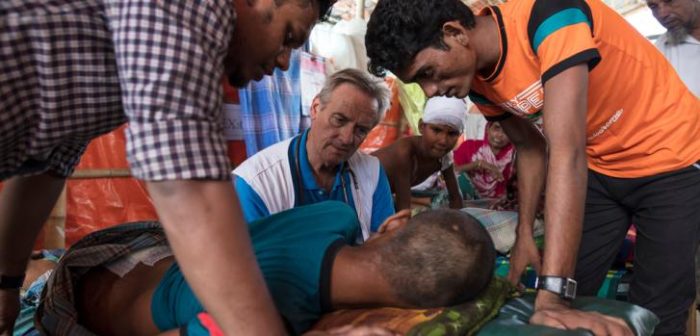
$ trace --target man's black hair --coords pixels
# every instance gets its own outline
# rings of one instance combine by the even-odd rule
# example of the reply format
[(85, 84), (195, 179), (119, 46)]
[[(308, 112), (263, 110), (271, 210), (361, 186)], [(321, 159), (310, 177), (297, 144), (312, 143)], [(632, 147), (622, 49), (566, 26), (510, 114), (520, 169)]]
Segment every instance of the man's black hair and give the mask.
[[(304, 2), (312, 5), (312, 1), (317, 3), (319, 12), (319, 22), (327, 21), (332, 11), (332, 7), (338, 0), (295, 0), (298, 1)], [(290, 0), (274, 0), (277, 5), (280, 5), (285, 2)]]
[(457, 20), (466, 28), (473, 28), (475, 24), (474, 16), (471, 10), (459, 0), (379, 0), (368, 22), (365, 43), (370, 62), (368, 68), (371, 73), (378, 76), (383, 76), (387, 70), (394, 72), (405, 69), (410, 63), (418, 52), (428, 47), (447, 48), (442, 39), (442, 27), (445, 22)]
[(405, 225), (378, 253), (383, 277), (387, 280), (397, 298), (411, 307), (419, 308), (449, 306), (471, 300), (484, 290), (493, 277), (496, 253), (491, 237), (475, 218), (464, 212), (451, 209), (437, 209), (420, 213), (409, 220)]

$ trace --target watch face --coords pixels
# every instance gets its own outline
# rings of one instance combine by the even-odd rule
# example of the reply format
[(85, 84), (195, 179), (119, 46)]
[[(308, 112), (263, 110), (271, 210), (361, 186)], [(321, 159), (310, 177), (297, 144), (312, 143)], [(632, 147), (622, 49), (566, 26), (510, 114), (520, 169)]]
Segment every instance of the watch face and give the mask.
[(535, 285), (536, 289), (542, 289), (558, 294), (562, 298), (567, 300), (571, 300), (575, 299), (576, 295), (577, 285), (576, 281), (570, 278), (549, 276), (541, 276), (536, 279), (536, 283)]
[(571, 300), (575, 299), (576, 295), (577, 287), (577, 283), (574, 279), (566, 278), (565, 285), (563, 289), (562, 297), (565, 299)]

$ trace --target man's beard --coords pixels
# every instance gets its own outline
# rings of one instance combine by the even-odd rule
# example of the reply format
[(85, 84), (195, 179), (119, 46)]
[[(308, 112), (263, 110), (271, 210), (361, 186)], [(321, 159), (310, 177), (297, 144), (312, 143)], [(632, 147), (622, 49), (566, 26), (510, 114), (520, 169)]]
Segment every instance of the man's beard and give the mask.
[(670, 28), (666, 33), (667, 41), (666, 43), (673, 46), (678, 45), (684, 42), (689, 33), (688, 29), (684, 26), (681, 26), (677, 28), (672, 30)]

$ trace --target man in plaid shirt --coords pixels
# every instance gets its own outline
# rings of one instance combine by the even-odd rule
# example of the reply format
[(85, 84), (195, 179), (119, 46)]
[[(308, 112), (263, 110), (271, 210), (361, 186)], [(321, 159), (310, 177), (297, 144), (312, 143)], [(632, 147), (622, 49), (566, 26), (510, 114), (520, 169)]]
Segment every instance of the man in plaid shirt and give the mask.
[(305, 42), (314, 23), (326, 13), (333, 0), (209, 0), (205, 1), (97, 0), (2, 0), (0, 4), (0, 180), (4, 181), (0, 199), (0, 335), (10, 334), (18, 310), (18, 291), (34, 240), (89, 141), (128, 121), (127, 152), (133, 175), (145, 181), (179, 263), (198, 296), (226, 333), (246, 335), (258, 334), (277, 335), (284, 332), (258, 270), (236, 195), (229, 181), (230, 169), (223, 132), (221, 79), (225, 74), (233, 85), (241, 85), (270, 73), (276, 67), (287, 69), (291, 49), (299, 47)]

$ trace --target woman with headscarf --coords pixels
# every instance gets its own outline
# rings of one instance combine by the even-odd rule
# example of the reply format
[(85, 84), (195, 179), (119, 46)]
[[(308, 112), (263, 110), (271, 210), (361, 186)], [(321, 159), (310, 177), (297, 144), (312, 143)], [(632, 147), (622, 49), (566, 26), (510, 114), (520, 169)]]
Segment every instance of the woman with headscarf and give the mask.
[(475, 198), (501, 198), (506, 196), (508, 184), (514, 175), (514, 167), (515, 149), (498, 122), (488, 122), (483, 140), (468, 140), (461, 144), (454, 152), (455, 171), (458, 173), (465, 172), (474, 188)]

